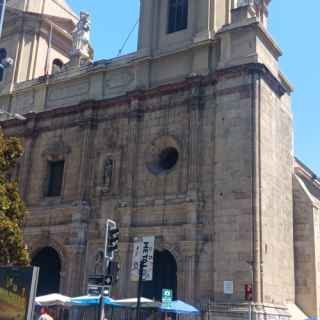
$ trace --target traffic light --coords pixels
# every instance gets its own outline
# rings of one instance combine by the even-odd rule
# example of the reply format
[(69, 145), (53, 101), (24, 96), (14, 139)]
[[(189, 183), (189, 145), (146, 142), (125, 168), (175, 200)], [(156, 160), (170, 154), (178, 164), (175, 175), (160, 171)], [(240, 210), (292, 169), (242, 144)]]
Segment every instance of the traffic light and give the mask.
[(108, 266), (107, 274), (111, 276), (113, 281), (113, 284), (116, 284), (119, 280), (120, 270), (120, 266), (119, 262), (114, 261), (110, 261), (109, 265)]
[(245, 300), (248, 301), (252, 301), (253, 299), (253, 294), (252, 285), (250, 284), (245, 284)]
[(115, 222), (111, 220), (107, 220), (106, 229), (106, 238), (105, 253), (105, 257), (109, 260), (113, 260), (114, 256), (114, 252), (118, 250), (119, 234), (119, 230)]

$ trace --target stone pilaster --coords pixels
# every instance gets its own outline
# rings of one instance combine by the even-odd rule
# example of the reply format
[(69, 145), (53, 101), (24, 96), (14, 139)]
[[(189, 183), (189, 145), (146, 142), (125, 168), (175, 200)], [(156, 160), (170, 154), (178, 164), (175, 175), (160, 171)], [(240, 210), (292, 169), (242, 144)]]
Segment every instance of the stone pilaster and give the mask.
[(252, 134), (251, 132), (252, 166), (252, 244), (252, 253), (253, 279), (253, 289), (254, 301), (259, 303), (263, 301), (262, 280), (262, 266), (263, 264), (262, 257), (261, 210), (261, 129), (260, 96), (260, 69), (251, 69), (251, 126)]
[(180, 245), (181, 254), (183, 258), (183, 262), (180, 267), (183, 266), (183, 270), (178, 270), (178, 297), (183, 297), (186, 301), (193, 302), (196, 294), (195, 289), (195, 285), (197, 277), (196, 274), (196, 251), (197, 245), (195, 241), (183, 241)]
[(191, 193), (199, 190), (200, 171), (201, 137), (203, 114), (202, 112), (204, 107), (202, 95), (201, 78), (191, 78), (190, 81), (192, 82), (191, 91), (191, 95), (189, 103), (189, 128), (188, 132), (189, 136), (189, 154), (188, 177), (188, 192)]
[(127, 157), (128, 157), (126, 174), (127, 174), (126, 194), (133, 200), (135, 198), (136, 192), (135, 184), (136, 182), (138, 157), (139, 153), (139, 146), (141, 123), (143, 119), (143, 113), (140, 100), (141, 92), (134, 92), (130, 94), (130, 103), (129, 120), (128, 118), (129, 125), (128, 132), (128, 136)]
[(35, 118), (30, 118), (32, 119), (28, 120), (25, 137), (24, 146), (24, 157), (22, 158), (22, 162), (20, 167), (19, 188), (20, 193), (25, 201), (28, 201), (27, 197), (28, 197), (30, 179), (32, 170), (33, 152), (36, 141), (37, 141), (38, 133), (36, 129), (36, 122)]
[(65, 291), (67, 295), (74, 296), (80, 295), (86, 293), (84, 292), (85, 288), (83, 287), (84, 279), (84, 275), (86, 274), (85, 269), (85, 251), (86, 247), (82, 245), (76, 246), (68, 246), (68, 257), (67, 261), (69, 262), (68, 266), (67, 277), (65, 284)]
[(120, 242), (119, 245), (120, 268), (121, 269), (120, 273), (121, 275), (118, 286), (116, 287), (119, 289), (118, 292), (120, 297), (126, 297), (128, 292), (128, 285), (130, 281), (130, 275), (131, 259), (132, 255), (130, 250), (131, 244), (128, 242)]
[(95, 117), (91, 108), (83, 115), (83, 119), (79, 122), (79, 126), (81, 130), (81, 141), (82, 139), (81, 148), (81, 161), (80, 170), (79, 189), (80, 199), (86, 201), (89, 197), (89, 192), (91, 186), (90, 182), (93, 174), (94, 166), (92, 165), (93, 159), (95, 153), (93, 152), (94, 146), (94, 138), (96, 131), (97, 125)]

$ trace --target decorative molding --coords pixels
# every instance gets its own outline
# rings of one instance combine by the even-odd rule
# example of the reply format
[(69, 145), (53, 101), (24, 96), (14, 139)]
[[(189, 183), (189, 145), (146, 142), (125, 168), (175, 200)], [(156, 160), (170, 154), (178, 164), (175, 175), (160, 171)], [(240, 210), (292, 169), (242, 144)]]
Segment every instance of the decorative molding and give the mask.
[(84, 118), (76, 122), (79, 127), (83, 129), (96, 129), (98, 125), (98, 122), (96, 118), (94, 117), (87, 117), (89, 118)]
[(34, 90), (32, 90), (26, 93), (16, 94), (18, 95), (14, 96), (15, 100), (14, 106), (13, 106), (16, 111), (22, 114), (23, 114), (30, 111), (34, 105), (35, 101), (34, 100)]
[(131, 119), (136, 119), (138, 121), (142, 121), (144, 118), (144, 111), (141, 109), (136, 109), (138, 110), (134, 110), (128, 113), (128, 118)]
[(46, 158), (63, 158), (68, 154), (71, 152), (71, 147), (65, 144), (61, 136), (60, 139), (52, 143), (42, 152), (42, 156)]
[[(175, 93), (181, 91), (189, 91), (195, 81), (198, 82), (199, 77), (191, 77), (179, 82), (172, 83), (147, 90), (135, 90), (124, 95), (109, 99), (98, 101), (93, 104), (77, 104), (63, 107), (51, 110), (47, 110), (31, 116), (37, 120), (51, 119), (64, 116), (87, 111), (89, 109), (95, 110), (96, 109), (117, 107), (124, 106), (133, 107), (131, 111), (122, 111), (117, 114), (113, 114), (109, 119), (128, 117), (134, 119), (143, 120), (145, 112), (152, 112), (167, 109), (171, 106), (162, 106), (154, 108), (147, 105), (142, 105), (143, 102), (154, 97)], [(260, 73), (272, 90), (280, 97), (285, 93), (290, 94), (289, 88), (285, 87), (280, 80), (275, 77), (264, 65), (259, 63), (253, 63), (249, 64), (221, 69), (220, 69), (207, 76), (203, 76), (202, 81), (202, 86), (215, 85), (219, 82), (225, 79), (230, 79), (238, 77), (245, 74), (256, 73)], [(21, 121), (15, 120), (2, 121), (2, 128), (11, 128), (20, 127), (24, 125)], [(46, 128), (41, 128), (41, 131), (46, 131), (53, 130), (51, 126)], [(68, 124), (64, 124), (64, 128), (74, 126), (75, 122)], [(102, 119), (97, 119), (98, 122), (106, 121), (106, 118)], [(186, 101), (182, 101), (181, 106), (185, 105)], [(21, 135), (18, 131), (17, 136)], [(175, 107), (179, 106), (176, 103)], [(27, 113), (27, 120), (29, 117)]]
[(111, 150), (113, 151), (120, 148), (121, 147), (120, 134), (120, 126), (118, 123), (112, 122), (108, 122), (103, 130), (103, 134), (106, 138), (105, 140), (106, 142), (105, 147), (106, 151), (110, 151)]
[(66, 86), (66, 84), (62, 84), (54, 86), (50, 88), (49, 89), (48, 97), (48, 101), (56, 101), (63, 100), (69, 98), (73, 98), (88, 94), (89, 90), (89, 80), (80, 80), (76, 82)]
[(107, 90), (114, 89), (116, 89), (128, 86), (134, 81), (134, 73), (130, 70), (118, 70), (111, 72), (107, 72), (106, 75), (105, 86)]

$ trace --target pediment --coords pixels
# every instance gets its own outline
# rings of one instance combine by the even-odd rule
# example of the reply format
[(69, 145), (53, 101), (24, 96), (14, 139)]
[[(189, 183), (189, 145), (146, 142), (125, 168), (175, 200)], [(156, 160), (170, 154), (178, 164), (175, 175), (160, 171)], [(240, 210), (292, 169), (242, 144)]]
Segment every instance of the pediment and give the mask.
[(21, 10), (13, 8), (8, 8), (6, 12), (5, 24), (10, 24), (12, 21), (15, 25), (19, 19), (22, 19), (30, 24), (30, 22), (34, 21), (34, 22), (35, 27), (39, 27), (38, 26), (39, 21), (45, 21), (49, 23), (51, 23), (50, 22), (59, 27), (68, 33), (71, 33), (74, 29), (76, 25), (75, 24), (73, 20), (71, 19), (60, 17), (44, 14), (40, 14), (38, 13), (21, 11)]

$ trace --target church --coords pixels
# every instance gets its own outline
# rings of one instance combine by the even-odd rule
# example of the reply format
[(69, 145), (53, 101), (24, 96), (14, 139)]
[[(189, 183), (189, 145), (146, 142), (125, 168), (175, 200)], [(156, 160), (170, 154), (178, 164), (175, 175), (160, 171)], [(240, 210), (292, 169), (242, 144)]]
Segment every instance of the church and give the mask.
[[(291, 107), (292, 86), (280, 70), (279, 61), (282, 52), (268, 31), (268, 9), (270, 0), (141, 0), (138, 43), (136, 52), (107, 60), (94, 61), (90, 38), (91, 21), (88, 13), (75, 14), (65, 0), (8, 0), (0, 46), (1, 60), (11, 62), (0, 72), (0, 103), (5, 112), (23, 114), (25, 121), (2, 117), (1, 126), (7, 135), (20, 137), (24, 147), (24, 155), (13, 175), (19, 182), (20, 192), (30, 212), (24, 228), (24, 236), (32, 257), (32, 264), (41, 266), (38, 294), (55, 292), (75, 296), (87, 293), (87, 275), (99, 273), (104, 246), (106, 219), (115, 220), (120, 228), (119, 250), (116, 257), (121, 267), (119, 280), (113, 288), (112, 296), (118, 298), (135, 297), (138, 283), (131, 281), (130, 275), (134, 238), (144, 236), (155, 236), (154, 272), (153, 280), (143, 284), (143, 296), (160, 300), (162, 288), (172, 289), (174, 297), (198, 306), (209, 319), (247, 319), (247, 305), (252, 304), (254, 319), (300, 319), (320, 316), (320, 179), (293, 154), (293, 117)], [(252, 287), (252, 303), (247, 301), (246, 289)]]

